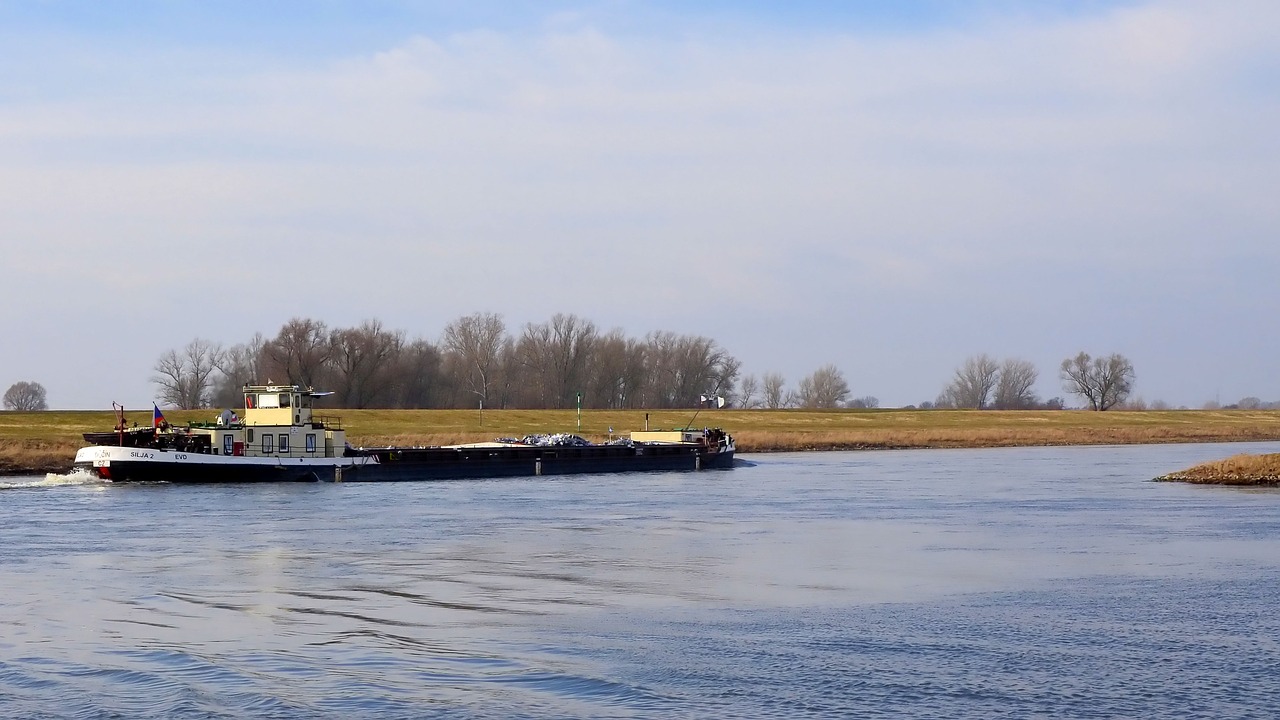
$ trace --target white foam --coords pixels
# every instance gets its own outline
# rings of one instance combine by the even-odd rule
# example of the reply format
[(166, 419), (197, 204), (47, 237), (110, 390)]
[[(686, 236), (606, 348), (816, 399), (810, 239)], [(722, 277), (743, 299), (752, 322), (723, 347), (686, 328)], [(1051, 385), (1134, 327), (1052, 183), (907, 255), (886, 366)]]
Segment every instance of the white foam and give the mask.
[(0, 480), (0, 490), (11, 489), (104, 484), (109, 482), (98, 477), (88, 470), (77, 469), (67, 473), (47, 473), (43, 479), (25, 478), (15, 478), (11, 481)]

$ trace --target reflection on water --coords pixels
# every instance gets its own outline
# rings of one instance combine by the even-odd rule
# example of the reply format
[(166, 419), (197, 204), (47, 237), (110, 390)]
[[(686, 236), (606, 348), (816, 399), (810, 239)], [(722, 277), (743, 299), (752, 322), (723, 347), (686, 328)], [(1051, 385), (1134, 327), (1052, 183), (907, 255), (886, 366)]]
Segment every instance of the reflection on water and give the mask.
[(579, 716), (1088, 716), (1264, 714), (1280, 684), (1269, 670), (1280, 660), (1272, 601), (1280, 587), (1280, 492), (1149, 483), (1154, 475), (1248, 449), (1275, 453), (1276, 446), (1186, 446), (760, 455), (754, 465), (728, 472), (589, 476), (385, 485), (126, 486), (60, 477), (7, 479), (0, 500), (0, 715), (48, 717)]

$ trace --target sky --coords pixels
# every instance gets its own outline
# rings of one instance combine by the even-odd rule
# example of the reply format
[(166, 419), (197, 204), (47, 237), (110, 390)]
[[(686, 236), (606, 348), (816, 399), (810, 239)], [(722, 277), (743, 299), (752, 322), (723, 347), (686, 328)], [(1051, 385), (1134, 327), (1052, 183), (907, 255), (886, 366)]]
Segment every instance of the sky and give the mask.
[(368, 319), (435, 341), (448, 321), (473, 312), (500, 312), (513, 332), (563, 311), (637, 337), (661, 329), (710, 337), (743, 362), (744, 373), (781, 372), (791, 385), (826, 363), (840, 367), (854, 396), (873, 395), (886, 407), (932, 400), (971, 354), (1024, 359), (1037, 365), (1041, 397), (1064, 395), (1057, 366), (1075, 353), (1124, 354), (1136, 367), (1136, 397), (1192, 407), (1250, 396), (1279, 401), (1280, 219), (1280, 5), (1273, 2), (982, 2), (541, 1), (89, 2), (0, 2), (0, 388), (25, 379), (43, 383), (53, 409), (144, 407), (157, 395), (151, 371), (159, 355), (199, 337), (231, 346), (302, 316), (344, 328)]

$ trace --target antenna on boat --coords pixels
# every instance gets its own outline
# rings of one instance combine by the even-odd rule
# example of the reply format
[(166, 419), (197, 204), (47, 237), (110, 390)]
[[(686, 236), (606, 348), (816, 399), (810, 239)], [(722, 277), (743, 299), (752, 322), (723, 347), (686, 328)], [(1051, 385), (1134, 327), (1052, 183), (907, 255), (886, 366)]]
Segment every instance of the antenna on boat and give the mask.
[(684, 429), (685, 431), (689, 430), (702, 408), (701, 403), (698, 409), (685, 427)]

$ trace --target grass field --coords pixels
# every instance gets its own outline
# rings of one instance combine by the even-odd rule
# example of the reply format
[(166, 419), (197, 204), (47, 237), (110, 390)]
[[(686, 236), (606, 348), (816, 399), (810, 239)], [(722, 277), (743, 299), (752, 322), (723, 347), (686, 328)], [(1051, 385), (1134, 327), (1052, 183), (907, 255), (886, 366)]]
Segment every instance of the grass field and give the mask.
[[(723, 427), (737, 438), (740, 453), (803, 450), (917, 448), (1243, 441), (1280, 439), (1280, 411), (1203, 411), (1091, 412), (1083, 411), (729, 410), (704, 411), (694, 418), (692, 411), (648, 411), (651, 429), (709, 425)], [(339, 418), (353, 446), (426, 445), (515, 437), (542, 432), (578, 432), (575, 411), (567, 410), (452, 410), (336, 410), (325, 414)], [(15, 474), (65, 470), (82, 441), (81, 432), (108, 430), (115, 425), (110, 411), (45, 412), (0, 412), (0, 474)], [(618, 435), (645, 428), (646, 411), (583, 411), (581, 434), (593, 440), (607, 439), (611, 427)], [(216, 411), (166, 411), (167, 420), (176, 425), (215, 419)], [(126, 413), (129, 424), (150, 425), (151, 411)]]

